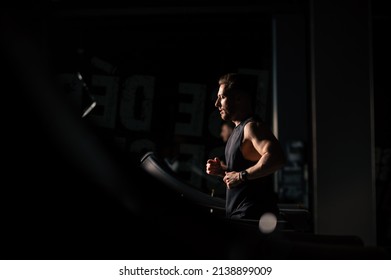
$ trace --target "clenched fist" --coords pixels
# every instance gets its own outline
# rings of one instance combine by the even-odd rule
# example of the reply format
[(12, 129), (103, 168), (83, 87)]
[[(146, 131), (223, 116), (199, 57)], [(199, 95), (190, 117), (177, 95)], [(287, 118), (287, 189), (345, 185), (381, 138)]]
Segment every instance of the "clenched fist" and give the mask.
[(208, 159), (206, 165), (206, 172), (207, 174), (219, 176), (224, 177), (225, 175), (225, 171), (223, 167), (219, 158), (215, 157), (214, 159)]

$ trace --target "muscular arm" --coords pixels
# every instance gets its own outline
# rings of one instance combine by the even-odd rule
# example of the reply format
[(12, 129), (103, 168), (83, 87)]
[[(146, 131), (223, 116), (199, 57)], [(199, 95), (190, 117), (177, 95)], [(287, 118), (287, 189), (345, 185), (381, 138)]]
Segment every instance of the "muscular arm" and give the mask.
[(250, 180), (262, 177), (273, 173), (282, 167), (285, 163), (285, 157), (279, 142), (268, 128), (263, 123), (250, 122), (245, 126), (244, 131), (243, 154), (245, 158), (256, 162), (256, 164), (248, 168), (247, 167), (248, 179)]
[[(248, 173), (247, 178), (249, 180), (253, 180), (273, 173), (282, 167), (285, 163), (285, 158), (279, 142), (268, 128), (264, 124), (260, 123), (251, 122), (245, 125), (243, 142), (241, 148), (242, 153), (245, 159), (255, 162), (254, 165), (246, 169)], [(223, 180), (229, 189), (235, 187), (241, 183), (240, 175), (239, 172), (243, 170), (235, 170), (237, 171), (226, 172)]]

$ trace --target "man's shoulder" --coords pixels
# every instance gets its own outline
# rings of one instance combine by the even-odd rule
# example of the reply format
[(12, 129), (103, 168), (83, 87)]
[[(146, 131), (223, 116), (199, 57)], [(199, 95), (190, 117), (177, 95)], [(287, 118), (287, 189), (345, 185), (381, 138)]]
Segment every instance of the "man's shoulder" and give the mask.
[(265, 123), (261, 119), (251, 118), (249, 119), (248, 119), (244, 127), (246, 129), (268, 129), (268, 128)]
[(259, 125), (264, 125), (265, 123), (259, 116), (255, 115), (253, 116), (248, 117), (245, 121), (246, 124), (251, 124), (249, 123)]
[(244, 132), (245, 136), (249, 137), (258, 136), (258, 137), (262, 135), (265, 136), (270, 134), (271, 132), (270, 128), (266, 125), (266, 123), (261, 120), (252, 119), (247, 122), (244, 128)]

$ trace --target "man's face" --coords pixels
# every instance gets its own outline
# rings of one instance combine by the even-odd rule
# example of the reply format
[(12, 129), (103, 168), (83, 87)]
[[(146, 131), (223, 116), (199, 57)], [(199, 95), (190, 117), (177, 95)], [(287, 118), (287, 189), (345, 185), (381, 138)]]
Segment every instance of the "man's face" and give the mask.
[(227, 95), (225, 91), (225, 85), (224, 84), (220, 85), (219, 90), (217, 94), (217, 98), (215, 103), (215, 107), (217, 107), (220, 113), (221, 118), (224, 120), (231, 120), (232, 116), (234, 112), (234, 104), (232, 94)]

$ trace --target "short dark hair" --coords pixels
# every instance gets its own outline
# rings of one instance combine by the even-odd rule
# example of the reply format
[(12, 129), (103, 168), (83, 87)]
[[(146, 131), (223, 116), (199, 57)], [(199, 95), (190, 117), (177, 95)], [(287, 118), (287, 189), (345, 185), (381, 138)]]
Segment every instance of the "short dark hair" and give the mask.
[(257, 81), (255, 78), (248, 75), (236, 73), (229, 73), (222, 75), (219, 80), (219, 85), (225, 84), (225, 90), (230, 91), (234, 90), (235, 92), (239, 92), (240, 94), (244, 94), (248, 95), (251, 99), (255, 94), (257, 90)]

